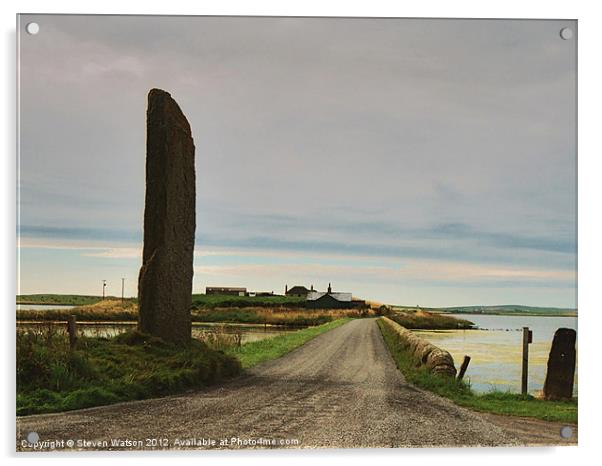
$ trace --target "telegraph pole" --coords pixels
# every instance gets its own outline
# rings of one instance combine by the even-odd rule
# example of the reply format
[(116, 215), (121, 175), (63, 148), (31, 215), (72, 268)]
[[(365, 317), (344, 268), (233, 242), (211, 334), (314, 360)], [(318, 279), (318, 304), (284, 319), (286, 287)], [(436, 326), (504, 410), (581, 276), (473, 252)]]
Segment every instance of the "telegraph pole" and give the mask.
[(122, 283), (121, 294), (121, 300), (123, 304), (124, 298), (124, 284), (125, 278), (121, 278)]
[(106, 281), (107, 280), (102, 280), (103, 285), (102, 290), (102, 298), (104, 301), (105, 297)]

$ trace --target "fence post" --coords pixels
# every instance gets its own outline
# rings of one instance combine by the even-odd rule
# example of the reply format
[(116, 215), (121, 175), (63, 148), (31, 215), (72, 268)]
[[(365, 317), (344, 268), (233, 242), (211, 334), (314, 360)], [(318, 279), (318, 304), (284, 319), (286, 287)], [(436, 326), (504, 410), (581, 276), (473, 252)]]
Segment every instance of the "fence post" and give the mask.
[(471, 359), (471, 357), (467, 355), (465, 355), (458, 375), (456, 379), (460, 381), (462, 380), (464, 376), (468, 366)]
[(528, 346), (532, 340), (532, 331), (529, 330), (529, 327), (523, 327), (522, 350), (522, 370), (521, 393), (524, 395), (528, 393), (528, 355), (529, 351)]
[(77, 339), (77, 331), (76, 316), (71, 314), (68, 318), (67, 323), (67, 327), (69, 339), (70, 349), (74, 349)]

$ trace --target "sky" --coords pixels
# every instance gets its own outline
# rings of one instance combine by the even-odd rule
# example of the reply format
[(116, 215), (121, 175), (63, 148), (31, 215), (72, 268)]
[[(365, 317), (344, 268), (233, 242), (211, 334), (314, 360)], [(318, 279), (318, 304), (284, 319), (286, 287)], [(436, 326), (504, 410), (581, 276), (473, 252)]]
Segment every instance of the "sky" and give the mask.
[[(283, 292), (286, 284), (344, 291), (382, 303), (429, 306), (519, 304), (576, 308), (576, 39), (563, 40), (558, 32), (566, 26), (576, 31), (575, 21), (174, 17), (23, 15), (21, 19), (19, 62), (20, 115), (18, 193), (19, 293), (101, 294), (103, 280), (107, 280), (107, 294), (121, 295), (121, 278), (125, 278), (125, 295), (135, 297), (141, 258), (144, 191), (146, 95), (154, 86), (170, 92), (190, 122), (196, 147), (197, 219), (193, 290), (203, 293), (205, 286), (244, 286), (251, 290)], [(30, 36), (23, 29), (31, 20), (39, 23), (40, 33)]]

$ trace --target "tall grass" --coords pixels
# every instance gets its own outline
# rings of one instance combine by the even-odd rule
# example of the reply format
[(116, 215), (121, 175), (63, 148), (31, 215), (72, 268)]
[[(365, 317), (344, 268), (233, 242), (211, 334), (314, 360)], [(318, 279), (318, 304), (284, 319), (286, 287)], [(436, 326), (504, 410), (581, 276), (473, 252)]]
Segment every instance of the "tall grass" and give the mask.
[(71, 315), (75, 315), (78, 321), (105, 321), (109, 322), (124, 321), (136, 321), (138, 318), (138, 305), (132, 300), (117, 300), (105, 299), (93, 304), (84, 305), (68, 309), (30, 310), (25, 309), (16, 311), (17, 320), (44, 321), (65, 321)]
[(390, 313), (388, 317), (404, 327), (410, 329), (426, 329), (430, 330), (445, 329), (467, 329), (474, 326), (473, 322), (463, 319), (459, 319), (452, 316), (436, 313), (428, 312), (421, 310), (415, 311), (398, 311)]
[(205, 343), (194, 340), (190, 345), (182, 346), (168, 344), (157, 338), (134, 331), (125, 333), (113, 338), (80, 338), (75, 349), (71, 350), (65, 332), (53, 325), (17, 331), (17, 415), (63, 411), (124, 401), (142, 399), (176, 393), (210, 384), (240, 373), (240, 364), (236, 359), (208, 347)]
[(239, 348), (242, 344), (242, 332), (240, 331), (232, 333), (233, 332), (227, 330), (225, 326), (218, 326), (208, 330), (203, 331), (194, 335), (194, 338), (199, 340), (206, 344), (209, 347), (215, 350), (225, 351), (231, 348)]
[(268, 309), (260, 307), (254, 307), (252, 308), (236, 308), (238, 309), (219, 308), (208, 310), (201, 310), (193, 311), (192, 315), (194, 321), (205, 322), (215, 322), (246, 323), (276, 325), (297, 326), (301, 327), (319, 325), (345, 317), (352, 318), (373, 317), (377, 315), (377, 311), (371, 310), (347, 309), (333, 309), (329, 310), (317, 309), (293, 309), (281, 307), (280, 308)]

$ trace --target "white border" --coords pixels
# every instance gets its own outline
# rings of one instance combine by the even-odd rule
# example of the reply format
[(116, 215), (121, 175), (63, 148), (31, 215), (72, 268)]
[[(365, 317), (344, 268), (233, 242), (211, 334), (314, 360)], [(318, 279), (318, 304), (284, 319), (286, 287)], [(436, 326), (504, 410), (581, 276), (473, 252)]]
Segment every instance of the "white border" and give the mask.
[[(594, 347), (599, 339), (602, 311), (597, 291), (601, 280), (599, 243), (602, 238), (600, 207), (600, 141), (602, 125), (599, 115), (601, 106), (600, 85), (602, 78), (600, 61), (602, 24), (595, 1), (489, 1), (447, 0), (420, 2), (343, 0), (339, 1), (294, 0), (284, 1), (253, 0), (188, 2), (179, 0), (162, 1), (148, 0), (138, 3), (115, 0), (93, 1), (5, 1), (1, 5), (2, 36), (4, 40), (2, 50), (4, 106), (0, 128), (5, 146), (2, 171), (3, 181), (1, 241), (4, 248), (1, 286), (4, 305), (4, 367), (13, 372), (2, 384), (3, 419), (1, 437), (4, 456), (14, 456), (14, 322), (13, 318), (16, 262), (15, 255), (15, 189), (16, 158), (15, 17), (16, 13), (80, 13), (240, 15), (359, 16), (514, 18), (558, 18), (579, 20), (579, 340), (580, 398), (579, 447), (515, 449), (405, 450), (387, 450), (231, 452), (177, 455), (177, 461), (224, 463), (245, 462), (249, 466), (286, 463), (292, 465), (340, 460), (353, 464), (361, 464), (375, 456), (376, 461), (395, 463), (433, 461), (465, 465), (470, 464), (507, 465), (520, 459), (563, 465), (595, 458), (600, 409), (600, 350)], [(99, 463), (110, 457), (112, 461), (131, 461), (140, 455), (106, 454), (86, 455), (86, 462)], [(167, 454), (144, 455), (144, 461), (160, 463), (165, 461)], [(63, 463), (66, 459), (45, 455), (46, 461)], [(40, 456), (35, 456), (26, 461), (39, 461)]]

